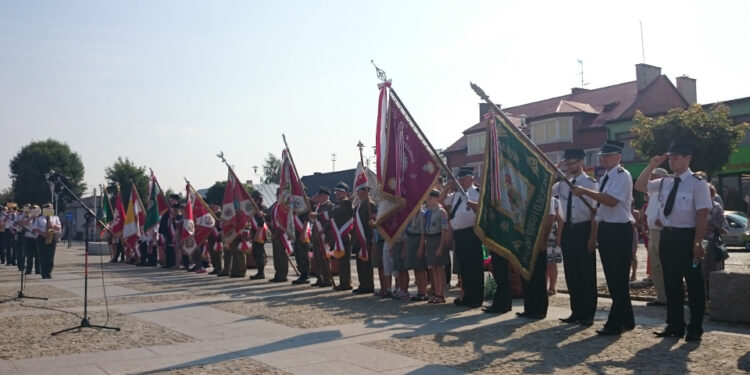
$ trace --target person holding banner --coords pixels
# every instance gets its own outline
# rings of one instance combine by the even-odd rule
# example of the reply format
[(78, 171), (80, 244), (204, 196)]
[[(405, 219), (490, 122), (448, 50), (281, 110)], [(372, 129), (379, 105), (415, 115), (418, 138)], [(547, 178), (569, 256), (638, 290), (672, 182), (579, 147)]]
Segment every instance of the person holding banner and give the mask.
[[(252, 255), (257, 266), (257, 273), (249, 278), (256, 280), (265, 278), (264, 270), (266, 263), (266, 255), (264, 246), (266, 239), (266, 221), (265, 216), (266, 208), (263, 203), (263, 198), (259, 191), (255, 190), (251, 193), (251, 197), (255, 202), (259, 210), (259, 211), (255, 213), (251, 219), (252, 235)], [(287, 269), (283, 276), (283, 280), (276, 280), (279, 281), (287, 281), (286, 278)], [(286, 262), (282, 262), (286, 266)], [(276, 275), (280, 277), (282, 275)]]
[(353, 212), (352, 203), (348, 196), (349, 185), (344, 182), (339, 182), (334, 188), (336, 202), (331, 213), (332, 220), (331, 227), (332, 242), (335, 256), (340, 259), (339, 266), (339, 284), (334, 289), (338, 291), (352, 290), (351, 281), (351, 238), (350, 233), (353, 223)]
[[(445, 188), (441, 193), (440, 200), (451, 207), (449, 217), (454, 239), (454, 250), (457, 261), (460, 265), (459, 274), (464, 292), (463, 298), (456, 298), (453, 303), (458, 306), (464, 306), (472, 308), (480, 307), (483, 303), (484, 285), (483, 254), (481, 241), (474, 232), (474, 224), (476, 220), (476, 203), (480, 198), (479, 192), (474, 183), (474, 176), (473, 167), (461, 167), (457, 175), (458, 181), (467, 196), (456, 192), (455, 182), (449, 181)], [(503, 284), (498, 283), (499, 288)]]
[(310, 258), (309, 254), (310, 250), (310, 234), (308, 231), (310, 219), (309, 211), (296, 217), (300, 224), (301, 229), (295, 227), (295, 238), (294, 251), (295, 259), (300, 276), (291, 282), (295, 285), (309, 284), (310, 264)]
[(573, 194), (580, 197), (588, 197), (597, 202), (597, 212), (595, 216), (597, 231), (596, 236), (599, 247), (599, 252), (608, 287), (612, 300), (612, 304), (608, 318), (603, 328), (596, 331), (600, 335), (619, 335), (634, 328), (634, 315), (630, 297), (629, 284), (629, 275), (632, 253), (633, 229), (634, 218), (631, 211), (633, 183), (630, 173), (620, 165), (624, 143), (608, 139), (602, 146), (600, 152), (600, 165), (607, 169), (598, 190), (579, 186), (574, 187)]
[(315, 271), (317, 278), (316, 282), (310, 285), (318, 287), (331, 287), (333, 282), (330, 266), (330, 262), (328, 258), (329, 254), (330, 245), (326, 235), (329, 231), (331, 226), (330, 221), (331, 213), (333, 209), (333, 203), (329, 200), (330, 190), (326, 187), (320, 187), (317, 194), (313, 196), (312, 202), (316, 204), (315, 211), (309, 215), (313, 224), (313, 258)]
[(357, 193), (360, 202), (354, 210), (354, 226), (356, 233), (353, 239), (353, 251), (357, 253), (356, 265), (359, 282), (359, 286), (351, 292), (365, 295), (374, 292), (373, 266), (371, 262), (373, 251), (373, 226), (377, 211), (377, 208), (369, 196), (370, 187), (366, 185), (358, 186)]
[[(266, 220), (271, 224), (271, 231), (272, 256), (275, 273), (274, 277), (268, 280), (271, 282), (287, 282), (288, 268), (286, 249), (284, 243), (285, 239), (283, 237), (285, 233), (284, 229), (275, 224), (273, 218), (279, 204), (278, 200), (270, 206)], [(278, 195), (278, 188), (277, 190), (277, 197)]]

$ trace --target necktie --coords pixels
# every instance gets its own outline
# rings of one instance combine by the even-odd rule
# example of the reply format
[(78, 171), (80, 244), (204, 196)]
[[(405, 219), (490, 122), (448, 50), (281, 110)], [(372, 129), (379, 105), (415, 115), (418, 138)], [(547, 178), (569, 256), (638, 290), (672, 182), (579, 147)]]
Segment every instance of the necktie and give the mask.
[[(573, 197), (572, 192), (572, 186), (569, 190), (569, 191), (566, 209), (566, 219), (565, 223), (572, 224), (572, 201)], [(574, 186), (576, 183), (576, 179), (573, 179), (571, 183)]]
[(664, 212), (665, 218), (671, 214), (679, 185), (682, 180), (678, 177), (674, 177), (674, 184), (668, 196), (666, 203), (664, 207)]
[(462, 201), (462, 197), (460, 195), (454, 207), (452, 207), (452, 209), (450, 213), (449, 218), (452, 219), (454, 218), (457, 211)]
[[(604, 189), (608, 181), (609, 177), (609, 175), (607, 174), (602, 181), (602, 185), (600, 187), (599, 192), (602, 192)], [(597, 209), (600, 205), (600, 203), (597, 203)]]

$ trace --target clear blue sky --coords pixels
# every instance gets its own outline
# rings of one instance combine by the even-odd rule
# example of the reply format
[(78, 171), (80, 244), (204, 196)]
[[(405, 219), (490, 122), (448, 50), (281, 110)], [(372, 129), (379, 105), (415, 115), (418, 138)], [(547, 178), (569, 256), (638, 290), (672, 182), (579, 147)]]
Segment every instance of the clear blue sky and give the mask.
[(251, 166), (261, 166), (268, 152), (279, 156), (283, 146), (281, 134), (285, 133), (301, 174), (332, 170), (331, 153), (337, 153), (336, 170), (353, 168), (358, 160), (357, 141), (374, 146), (378, 81), (369, 60), (374, 58), (393, 80), (393, 86), (436, 148), (445, 148), (478, 119), (478, 99), (468, 86), (469, 80), (479, 83), (495, 101), (505, 107), (565, 94), (580, 83), (578, 59), (582, 59), (589, 89), (635, 80), (635, 64), (642, 62), (639, 20), (643, 21), (646, 63), (659, 66), (670, 79), (685, 74), (697, 79), (698, 102), (705, 103), (750, 96), (749, 51), (750, 32), (746, 24), (750, 1), (638, 1), (622, 3), (504, 1), (9, 1), (0, 2), (0, 189), (10, 185), (8, 162), (27, 142), (52, 138), (68, 143), (83, 159), (89, 188), (102, 183), (105, 168), (124, 155), (139, 165), (153, 168), (163, 186), (182, 190), (184, 175), (200, 189), (226, 177), (226, 169), (214, 155), (223, 150), (241, 179), (256, 179)]

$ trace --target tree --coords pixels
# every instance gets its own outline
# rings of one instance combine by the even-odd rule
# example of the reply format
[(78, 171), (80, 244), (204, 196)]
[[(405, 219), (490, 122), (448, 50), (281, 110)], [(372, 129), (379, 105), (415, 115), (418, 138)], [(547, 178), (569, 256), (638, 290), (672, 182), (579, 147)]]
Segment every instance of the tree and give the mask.
[(729, 159), (730, 155), (744, 138), (748, 127), (747, 123), (734, 124), (729, 117), (729, 108), (721, 103), (713, 106), (710, 112), (706, 112), (699, 104), (695, 104), (686, 109), (671, 109), (666, 116), (661, 116), (655, 119), (645, 116), (638, 110), (633, 119), (635, 123), (631, 130), (635, 137), (631, 144), (638, 153), (647, 158), (665, 153), (670, 143), (674, 140), (688, 142), (694, 144), (691, 166), (692, 171), (705, 171), (709, 176), (722, 169)]
[(280, 159), (270, 153), (264, 160), (263, 168), (264, 176), (265, 177), (263, 182), (267, 184), (278, 184), (280, 181), (280, 169), (281, 163)]
[(218, 181), (210, 187), (206, 193), (205, 199), (208, 204), (214, 203), (220, 205), (221, 205), (227, 182), (225, 181)]
[[(67, 144), (51, 139), (44, 141), (35, 141), (23, 147), (10, 162), (13, 196), (19, 205), (28, 203), (33, 204), (42, 204), (52, 201), (50, 187), (44, 175), (53, 170), (59, 174), (61, 179), (71, 190), (75, 195), (80, 196), (87, 188), (83, 181), (84, 173), (84, 168), (78, 153), (72, 152)], [(58, 196), (58, 208), (61, 212), (74, 199), (68, 192), (62, 192), (62, 186), (57, 186)]]
[(12, 188), (9, 186), (0, 191), (0, 204), (5, 204), (5, 203), (13, 201), (14, 197), (13, 196), (13, 192)]
[(107, 189), (114, 198), (116, 191), (116, 184), (120, 185), (124, 207), (127, 207), (127, 203), (130, 198), (131, 188), (131, 180), (135, 183), (138, 192), (142, 200), (147, 198), (148, 190), (148, 182), (149, 178), (146, 173), (146, 166), (139, 167), (127, 158), (118, 157), (117, 161), (110, 167), (105, 168), (105, 178), (107, 181)]

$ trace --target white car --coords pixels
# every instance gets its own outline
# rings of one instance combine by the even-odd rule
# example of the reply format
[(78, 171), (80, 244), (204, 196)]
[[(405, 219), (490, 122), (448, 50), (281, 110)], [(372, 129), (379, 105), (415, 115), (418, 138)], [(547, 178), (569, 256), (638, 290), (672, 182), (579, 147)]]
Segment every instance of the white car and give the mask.
[(736, 247), (740, 246), (746, 248), (746, 250), (750, 250), (750, 242), (747, 240), (750, 239), (750, 231), (748, 228), (748, 218), (742, 213), (735, 211), (725, 211), (724, 214), (726, 220), (729, 226), (729, 232), (722, 237), (726, 245)]

